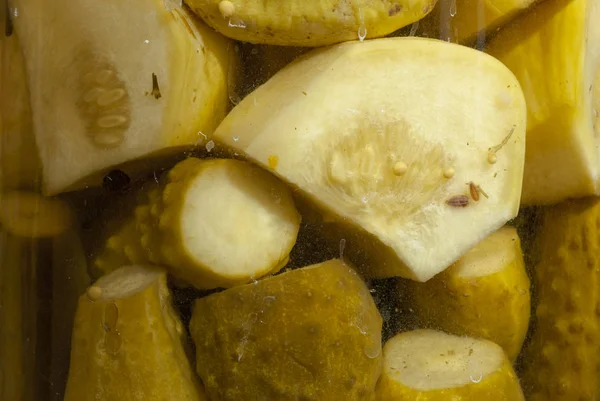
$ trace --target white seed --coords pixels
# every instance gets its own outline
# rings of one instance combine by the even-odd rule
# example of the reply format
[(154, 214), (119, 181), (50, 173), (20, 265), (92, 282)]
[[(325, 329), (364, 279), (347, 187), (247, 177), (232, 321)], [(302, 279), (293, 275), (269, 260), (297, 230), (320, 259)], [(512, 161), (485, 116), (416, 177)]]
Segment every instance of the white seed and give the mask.
[(100, 84), (106, 84), (113, 77), (114, 73), (113, 71), (109, 70), (102, 70), (97, 74), (96, 78), (96, 82)]
[(495, 153), (490, 152), (489, 154), (488, 152), (488, 163), (491, 164), (495, 164), (497, 161), (497, 157)]
[(127, 118), (121, 115), (110, 115), (108, 116), (102, 117), (97, 120), (97, 125), (101, 128), (112, 128), (120, 126), (126, 123), (127, 122)]
[(398, 161), (394, 166), (393, 171), (395, 175), (400, 176), (406, 173), (408, 167), (404, 162)]
[(87, 295), (91, 301), (96, 301), (100, 299), (102, 295), (103, 291), (101, 287), (95, 286), (90, 286), (87, 291)]
[(99, 96), (97, 100), (97, 104), (100, 106), (106, 106), (119, 100), (125, 95), (125, 91), (126, 90), (118, 88), (120, 89), (115, 89), (108, 91), (106, 91)]
[(219, 3), (219, 10), (223, 17), (226, 18), (230, 18), (235, 12), (235, 6), (232, 2), (227, 0), (224, 0)]
[(103, 132), (105, 133), (100, 133), (94, 136), (93, 140), (96, 145), (104, 147), (112, 147), (117, 146), (123, 142), (123, 138), (120, 134), (113, 132)]
[(85, 93), (83, 98), (84, 102), (89, 102), (87, 103), (94, 101), (98, 98), (104, 94), (105, 90), (100, 88), (92, 88), (92, 89)]
[(451, 167), (450, 167), (443, 172), (443, 176), (448, 179), (453, 177), (455, 174), (455, 169)]

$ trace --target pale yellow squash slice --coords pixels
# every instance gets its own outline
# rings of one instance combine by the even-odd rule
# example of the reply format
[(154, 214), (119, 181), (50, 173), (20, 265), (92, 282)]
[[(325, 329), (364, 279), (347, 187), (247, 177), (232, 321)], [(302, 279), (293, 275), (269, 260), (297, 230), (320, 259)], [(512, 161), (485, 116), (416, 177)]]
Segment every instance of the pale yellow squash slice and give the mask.
[(486, 51), (504, 63), (518, 78), (525, 94), (528, 112), (527, 121), (527, 145), (522, 204), (551, 204), (565, 199), (600, 193), (600, 165), (599, 141), (600, 131), (600, 18), (600, 3), (595, 0), (547, 0), (500, 32), (486, 47)]
[(228, 79), (233, 61), (232, 43), (200, 22), (184, 7), (166, 7), (172, 3), (161, 0), (123, 1), (11, 0), (20, 13), (14, 24), (22, 44), (31, 97), (34, 131), (43, 169), (43, 189), (47, 195), (101, 184), (104, 174), (117, 167), (135, 177), (152, 171), (187, 147), (205, 143), (228, 109)]
[[(360, 42), (350, 42), (313, 51), (297, 59), (244, 99), (226, 118), (215, 133), (216, 142), (259, 163), (295, 187), (323, 213), (348, 226), (349, 231), (358, 235), (358, 246), (349, 248), (367, 251), (376, 259), (368, 273), (376, 277), (402, 276), (422, 281), (427, 280), (447, 267), (483, 239), (516, 215), (519, 206), (524, 157), (525, 104), (521, 89), (513, 74), (497, 60), (473, 49), (437, 40), (420, 38), (388, 38)], [(476, 201), (469, 193), (470, 181), (485, 191)]]

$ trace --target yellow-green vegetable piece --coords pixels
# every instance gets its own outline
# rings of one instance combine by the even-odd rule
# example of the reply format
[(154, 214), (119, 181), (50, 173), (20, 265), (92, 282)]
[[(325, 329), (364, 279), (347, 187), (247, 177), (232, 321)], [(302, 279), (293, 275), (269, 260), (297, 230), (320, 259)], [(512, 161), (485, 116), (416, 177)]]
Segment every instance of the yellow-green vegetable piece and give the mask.
[(600, 131), (600, 23), (600, 3), (596, 0), (545, 0), (528, 13), (507, 26), (486, 44), (486, 52), (499, 59), (515, 74), (522, 86), (527, 104), (527, 139), (522, 203), (528, 205), (551, 204), (570, 198), (600, 194), (600, 155), (598, 151)]
[(523, 367), (523, 385), (530, 401), (555, 401), (594, 400), (600, 393), (600, 378), (598, 371), (600, 364), (600, 237), (598, 228), (600, 224), (600, 201), (597, 197), (563, 203), (545, 210), (539, 230), (536, 255), (538, 262), (535, 267), (534, 283), (538, 299), (536, 308), (534, 329), (529, 346), (524, 350)]
[(464, 43), (471, 43), (477, 39), (479, 43), (494, 35), (496, 31), (524, 12), (529, 12), (537, 2), (546, 0), (440, 0), (429, 15), (423, 20), (419, 22), (419, 31), (425, 31), (432, 37), (436, 37), (453, 42)]
[(146, 199), (135, 207), (133, 219), (125, 222), (120, 231), (107, 240), (105, 249), (95, 261), (95, 267), (101, 271), (106, 272), (116, 269), (123, 263), (151, 263), (165, 266), (173, 275), (188, 282), (197, 288), (208, 289), (243, 284), (279, 270), (288, 262), (290, 252), (296, 241), (301, 218), (295, 206), (291, 190), (270, 173), (248, 162), (230, 159), (207, 159), (187, 158), (170, 170), (161, 186), (147, 191)]
[(518, 234), (514, 228), (506, 226), (488, 237), (442, 273), (425, 283), (409, 283), (414, 301), (413, 309), (418, 317), (420, 326), (430, 327), (454, 334), (486, 339), (495, 342), (503, 348), (511, 361), (515, 362), (528, 331), (530, 314), (530, 282), (526, 272)]
[(206, 387), (209, 398), (222, 401), (295, 400), (335, 401), (373, 400), (375, 385), (381, 370), (381, 336), (382, 320), (367, 287), (353, 269), (337, 259), (284, 273), (252, 284), (237, 287), (197, 300), (194, 306), (190, 330), (196, 346), (197, 363), (196, 369)]
[(43, 190), (48, 195), (99, 185), (106, 174), (117, 167), (136, 179), (171, 161), (186, 149), (206, 141), (225, 115), (228, 107), (228, 78), (235, 60), (232, 42), (213, 31), (190, 13), (188, 9), (163, 0), (121, 1), (69, 0), (10, 0), (11, 6), (20, 13), (13, 23), (22, 45), (31, 98), (34, 130), (43, 170)]
[[(377, 278), (397, 276), (426, 281), (444, 269), (482, 240), (517, 215), (523, 174), (526, 112), (523, 94), (514, 75), (496, 59), (473, 49), (437, 40), (421, 38), (386, 38), (359, 42), (350, 42), (312, 51), (298, 58), (249, 95), (230, 112), (214, 134), (217, 143), (251, 159), (297, 188), (313, 206), (348, 227), (348, 233), (357, 234), (357, 245), (347, 249), (360, 249), (374, 259), (368, 274)], [(469, 181), (479, 185), (487, 194), (476, 201), (469, 195)]]
[(70, 369), (66, 392), (65, 401), (141, 401), (145, 400), (178, 401), (205, 401), (206, 397), (201, 386), (195, 376), (187, 355), (186, 332), (172, 305), (172, 299), (167, 284), (166, 272), (160, 268), (140, 266), (124, 267), (97, 281), (80, 297), (74, 324)]
[(261, 1), (255, 0), (185, 0), (190, 8), (206, 22), (225, 36), (244, 42), (288, 46), (322, 46), (350, 40), (381, 37), (424, 17), (432, 10), (437, 0), (321, 0), (317, 1), (295, 0)]
[(24, 237), (36, 238), (43, 237), (54, 237), (64, 232), (74, 225), (74, 214), (67, 202), (56, 198), (48, 198), (30, 191), (11, 190), (0, 194), (0, 226), (13, 235)]
[(383, 351), (384, 363), (383, 374), (377, 385), (377, 401), (525, 401), (524, 397), (516, 374), (501, 347), (494, 343), (486, 340), (467, 337), (461, 337), (434, 330), (416, 330), (396, 335), (386, 343)]

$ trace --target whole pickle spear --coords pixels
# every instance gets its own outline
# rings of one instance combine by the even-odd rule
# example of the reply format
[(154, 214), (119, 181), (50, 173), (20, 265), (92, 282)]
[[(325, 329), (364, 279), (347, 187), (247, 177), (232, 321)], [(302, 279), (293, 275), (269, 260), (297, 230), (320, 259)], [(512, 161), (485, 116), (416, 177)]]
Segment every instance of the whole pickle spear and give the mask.
[(381, 362), (381, 336), (382, 320), (365, 284), (353, 270), (339, 260), (330, 261), (285, 273), (250, 284), (232, 288), (196, 301), (191, 322), (191, 333), (196, 345), (197, 371), (204, 383), (210, 399), (227, 401), (290, 400), (349, 401), (373, 399), (375, 384), (380, 374)]
[(171, 303), (171, 295), (167, 286), (165, 271), (158, 268), (139, 266), (126, 266), (96, 281), (80, 298), (74, 325), (70, 368), (65, 401), (139, 401), (152, 399), (168, 401), (195, 401), (206, 400), (204, 393), (194, 374), (186, 353), (186, 336), (184, 328)]

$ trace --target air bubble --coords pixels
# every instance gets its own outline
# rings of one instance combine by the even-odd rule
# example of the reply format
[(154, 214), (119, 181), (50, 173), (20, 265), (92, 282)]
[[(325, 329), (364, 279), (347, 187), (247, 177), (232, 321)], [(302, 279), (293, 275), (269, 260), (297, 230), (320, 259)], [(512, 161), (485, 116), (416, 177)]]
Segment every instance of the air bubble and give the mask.
[(235, 136), (232, 138), (234, 142), (238, 142), (239, 141), (239, 137), (237, 136)]
[(483, 377), (483, 373), (481, 372), (478, 373), (480, 374), (476, 377), (473, 377), (471, 374), (470, 377), (471, 382), (476, 383), (480, 383)]
[(451, 17), (453, 17), (456, 15), (457, 11), (457, 9), (456, 0), (451, 0), (450, 3), (450, 7), (449, 12)]
[(379, 342), (370, 340), (365, 346), (364, 348), (364, 352), (367, 357), (371, 359), (377, 358), (381, 353), (381, 343)]
[(358, 29), (358, 39), (362, 42), (364, 41), (367, 35), (367, 30), (366, 28), (362, 23)]
[(415, 36), (419, 26), (419, 21), (417, 21), (411, 25), (411, 30), (410, 28), (409, 36)]

